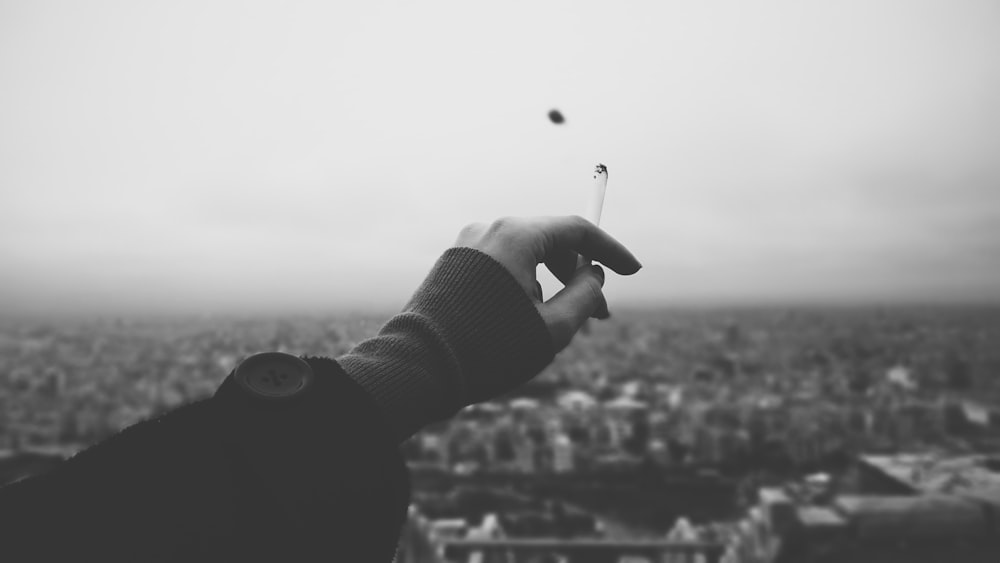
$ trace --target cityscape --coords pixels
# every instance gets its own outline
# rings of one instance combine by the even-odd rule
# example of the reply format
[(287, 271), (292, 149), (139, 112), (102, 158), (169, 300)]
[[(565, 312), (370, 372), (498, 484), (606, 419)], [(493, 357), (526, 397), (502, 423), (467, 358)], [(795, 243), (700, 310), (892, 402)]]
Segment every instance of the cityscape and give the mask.
[[(149, 2), (51, 0), (0, 3), (0, 563), (44, 561), (332, 560), (407, 563), (1000, 563), (1000, 0), (842, 0), (835, 2), (461, 2), (351, 2), (240, 0)], [(372, 337), (400, 310), (407, 313), (345, 364), (356, 381), (328, 378), (333, 362)], [(537, 376), (515, 388), (549, 358), (546, 337), (560, 352)]]
[[(413, 480), (412, 501), (396, 555), (400, 562), (623, 562), (918, 561), (1000, 561), (1000, 309), (925, 307), (866, 308), (676, 309), (621, 311), (608, 321), (590, 323), (538, 378), (496, 400), (462, 409), (453, 419), (432, 424), (400, 445)], [(347, 316), (270, 318), (209, 317), (6, 322), (0, 326), (0, 482), (7, 483), (37, 473), (130, 425), (210, 395), (241, 359), (261, 350), (336, 357), (377, 331), (385, 316), (352, 314)]]

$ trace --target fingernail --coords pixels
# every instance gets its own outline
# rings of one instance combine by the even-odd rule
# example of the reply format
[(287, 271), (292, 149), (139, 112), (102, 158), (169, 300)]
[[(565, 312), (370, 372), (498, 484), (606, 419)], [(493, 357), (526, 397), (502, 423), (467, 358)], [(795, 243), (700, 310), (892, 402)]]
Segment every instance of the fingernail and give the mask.
[(606, 299), (602, 298), (601, 302), (595, 311), (592, 316), (597, 319), (602, 320), (607, 319), (610, 315)]
[(598, 276), (601, 281), (602, 287), (605, 280), (605, 274), (602, 268), (598, 265), (592, 265), (591, 268), (594, 273)]

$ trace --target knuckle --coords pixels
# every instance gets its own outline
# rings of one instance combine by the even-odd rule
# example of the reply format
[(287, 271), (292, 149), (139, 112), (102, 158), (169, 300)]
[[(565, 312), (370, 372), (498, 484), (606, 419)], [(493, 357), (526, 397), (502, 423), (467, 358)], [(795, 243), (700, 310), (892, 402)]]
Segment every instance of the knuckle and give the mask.
[(502, 217), (493, 221), (488, 228), (489, 232), (493, 233), (506, 231), (510, 228), (512, 219), (509, 217)]
[(485, 225), (482, 223), (471, 223), (462, 228), (458, 236), (458, 240), (461, 242), (469, 242), (478, 239), (480, 234), (485, 229)]
[(502, 217), (493, 221), (486, 229), (485, 238), (509, 238), (516, 234), (519, 230), (519, 224), (517, 219), (512, 217)]

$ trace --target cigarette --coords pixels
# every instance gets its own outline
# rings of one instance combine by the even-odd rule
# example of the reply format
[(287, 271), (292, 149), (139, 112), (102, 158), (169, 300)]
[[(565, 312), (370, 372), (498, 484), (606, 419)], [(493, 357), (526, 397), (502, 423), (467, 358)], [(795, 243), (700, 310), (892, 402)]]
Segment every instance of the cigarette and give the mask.
[(608, 174), (607, 167), (602, 164), (597, 164), (593, 174), (593, 180), (588, 209), (587, 214), (584, 216), (596, 226), (599, 226), (606, 190), (608, 178)]
[[(589, 198), (587, 212), (584, 217), (596, 226), (599, 226), (606, 192), (608, 177), (607, 167), (601, 163), (597, 164), (593, 173), (593, 180)], [(577, 267), (590, 264), (590, 261), (581, 256), (577, 260)]]

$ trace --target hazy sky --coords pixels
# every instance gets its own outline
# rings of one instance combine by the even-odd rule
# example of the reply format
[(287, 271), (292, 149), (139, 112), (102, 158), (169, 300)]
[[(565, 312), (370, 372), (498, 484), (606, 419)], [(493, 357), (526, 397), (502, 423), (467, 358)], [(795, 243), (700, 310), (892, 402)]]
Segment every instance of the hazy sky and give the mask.
[[(606, 163), (611, 173), (602, 226), (633, 249), (646, 267), (632, 279), (609, 278), (607, 289), (613, 312), (616, 304), (832, 301), (1000, 301), (1000, 4), (995, 0), (940, 0), (528, 2), (73, 1), (0, 1), (0, 310), (316, 310), (400, 307), (464, 224), (500, 216), (582, 213), (593, 164)], [(568, 122), (556, 127), (545, 116), (552, 107), (562, 110)]]

